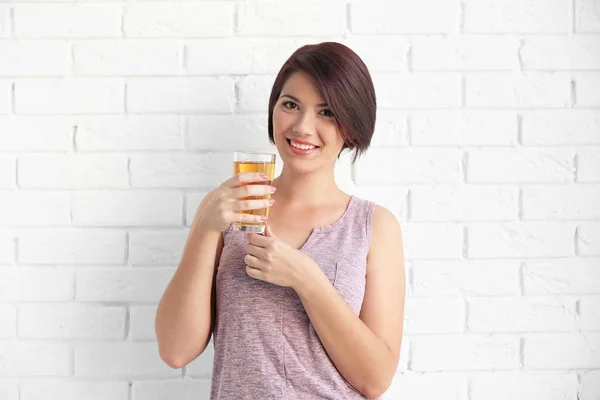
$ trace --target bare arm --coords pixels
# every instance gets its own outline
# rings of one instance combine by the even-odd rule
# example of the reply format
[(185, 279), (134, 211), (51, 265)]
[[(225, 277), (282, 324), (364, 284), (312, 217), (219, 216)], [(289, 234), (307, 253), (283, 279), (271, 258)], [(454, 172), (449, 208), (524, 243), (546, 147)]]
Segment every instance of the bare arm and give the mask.
[[(180, 368), (191, 362), (204, 351), (210, 339), (214, 323), (214, 284), (215, 272), (223, 245), (223, 238), (220, 232), (203, 230), (194, 220), (188, 236), (180, 263), (158, 306), (155, 326), (160, 355), (164, 362), (174, 368)], [(199, 208), (199, 213), (202, 212), (203, 205), (214, 192), (206, 196)]]
[(321, 271), (295, 289), (303, 303), (312, 324), (329, 356), (338, 370), (349, 383), (369, 398), (379, 397), (389, 387), (399, 361), (403, 326), (405, 291), (405, 280), (401, 231), (395, 217), (387, 209), (376, 206), (373, 218), (371, 245), (368, 257), (366, 290), (360, 316), (356, 316)]

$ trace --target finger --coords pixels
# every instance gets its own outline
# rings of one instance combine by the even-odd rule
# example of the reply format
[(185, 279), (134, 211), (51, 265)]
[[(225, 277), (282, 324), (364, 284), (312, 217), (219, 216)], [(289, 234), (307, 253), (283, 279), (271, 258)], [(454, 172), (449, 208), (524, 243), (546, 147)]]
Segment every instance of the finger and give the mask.
[(249, 233), (248, 236), (248, 243), (249, 243), (257, 247), (264, 248), (266, 248), (272, 241), (272, 239), (266, 236), (254, 233)]
[(260, 280), (265, 280), (264, 278), (264, 274), (258, 269), (253, 268), (249, 266), (246, 267), (246, 273), (251, 277)]
[(249, 223), (261, 223), (267, 221), (268, 218), (265, 216), (240, 213), (232, 212), (233, 215), (231, 219), (232, 222)]
[(238, 199), (247, 197), (252, 196), (264, 196), (269, 195), (275, 192), (276, 188), (274, 186), (266, 185), (251, 184), (245, 186), (239, 187), (232, 189), (230, 193), (231, 197)]
[(234, 176), (222, 183), (222, 187), (223, 186), (230, 188), (235, 188), (240, 186), (245, 183), (262, 182), (269, 181), (269, 176), (265, 174), (256, 172), (248, 172), (246, 173), (241, 173)]
[(274, 199), (260, 199), (256, 200), (238, 200), (234, 201), (232, 207), (233, 211), (242, 211), (260, 209), (267, 208), (274, 204)]
[(244, 261), (246, 265), (256, 269), (262, 270), (265, 265), (263, 261), (252, 255), (248, 254), (247, 253), (244, 257)]
[(266, 257), (264, 257), (265, 253), (265, 249), (261, 247), (256, 246), (252, 244), (248, 243), (246, 246), (246, 250), (247, 254), (249, 254), (261, 260), (262, 260)]

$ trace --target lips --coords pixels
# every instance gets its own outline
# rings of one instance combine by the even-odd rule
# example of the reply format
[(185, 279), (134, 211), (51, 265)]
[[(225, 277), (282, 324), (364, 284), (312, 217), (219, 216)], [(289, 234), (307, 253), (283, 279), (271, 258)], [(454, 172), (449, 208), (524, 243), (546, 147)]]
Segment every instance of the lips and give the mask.
[[(291, 140), (286, 138), (286, 140), (290, 149), (294, 154), (301, 155), (307, 155), (312, 153), (316, 151), (321, 147), (317, 146), (307, 149), (303, 149), (292, 146), (291, 141)], [(296, 140), (293, 141), (296, 143), (303, 143), (301, 142), (296, 142)], [(305, 143), (307, 142), (302, 142)]]

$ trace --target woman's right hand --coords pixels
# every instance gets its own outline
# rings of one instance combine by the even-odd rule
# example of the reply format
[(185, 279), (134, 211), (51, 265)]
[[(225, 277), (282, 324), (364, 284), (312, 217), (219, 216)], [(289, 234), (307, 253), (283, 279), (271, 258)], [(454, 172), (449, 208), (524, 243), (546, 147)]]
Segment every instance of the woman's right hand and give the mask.
[(273, 204), (274, 200), (270, 199), (244, 200), (239, 199), (251, 196), (266, 196), (275, 192), (275, 186), (256, 184), (249, 184), (256, 182), (268, 183), (268, 176), (260, 173), (241, 173), (232, 177), (217, 187), (199, 207), (196, 214), (194, 223), (197, 223), (203, 230), (223, 232), (232, 222), (256, 223), (266, 221), (266, 217), (257, 215), (238, 213), (241, 211), (259, 209), (269, 207)]

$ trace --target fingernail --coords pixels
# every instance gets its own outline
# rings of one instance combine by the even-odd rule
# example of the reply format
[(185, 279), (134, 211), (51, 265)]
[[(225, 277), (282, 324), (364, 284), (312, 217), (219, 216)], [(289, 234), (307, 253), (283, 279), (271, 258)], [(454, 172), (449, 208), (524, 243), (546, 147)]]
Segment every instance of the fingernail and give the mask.
[(260, 174), (261, 178), (265, 179), (269, 179), (269, 176), (265, 174), (261, 174), (261, 176)]
[(270, 203), (271, 205), (275, 203), (275, 199), (270, 199), (269, 201), (269, 205)]
[(260, 219), (262, 221), (267, 221), (268, 219), (269, 218), (265, 216), (261, 216)]
[(269, 189), (270, 194), (271, 193), (274, 193), (276, 191), (276, 187), (271, 186)]

